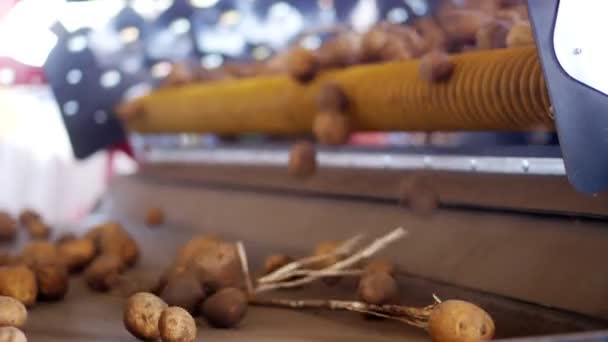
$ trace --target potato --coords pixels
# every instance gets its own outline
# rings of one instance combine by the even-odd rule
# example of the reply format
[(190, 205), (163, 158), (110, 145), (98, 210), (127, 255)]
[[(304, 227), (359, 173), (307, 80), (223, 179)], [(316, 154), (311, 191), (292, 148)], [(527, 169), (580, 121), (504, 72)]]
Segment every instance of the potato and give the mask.
[(27, 339), (24, 333), (19, 329), (15, 327), (1, 327), (0, 330), (0, 342), (27, 342)]
[(104, 292), (109, 290), (119, 282), (119, 276), (123, 271), (125, 265), (121, 258), (114, 254), (106, 254), (98, 257), (91, 263), (85, 271), (84, 278), (90, 288), (96, 291)]
[(176, 306), (164, 309), (158, 322), (158, 328), (160, 332), (160, 337), (163, 342), (191, 342), (195, 341), (197, 332), (196, 324), (192, 316), (185, 310)]
[(363, 270), (364, 274), (373, 273), (383, 273), (388, 274), (392, 276), (396, 273), (396, 267), (394, 263), (390, 261), (383, 259), (373, 259), (368, 261), (365, 266)]
[(482, 26), (492, 19), (492, 17), (478, 10), (464, 9), (449, 9), (445, 10), (441, 10), (438, 14), (437, 17), (439, 24), (450, 39), (458, 41), (474, 41), (476, 34)]
[(448, 55), (442, 52), (437, 51), (433, 51), (426, 54), (421, 58), (419, 66), (419, 74), (421, 79), (428, 82), (439, 82), (448, 80), (451, 76), (455, 68), (455, 66)]
[(33, 221), (37, 221), (41, 219), (41, 216), (36, 211), (29, 209), (25, 209), (23, 210), (22, 210), (19, 216), (19, 221), (21, 225), (26, 226), (31, 222)]
[(191, 313), (195, 313), (198, 308), (199, 303), (205, 299), (205, 293), (196, 276), (190, 273), (184, 273), (169, 280), (159, 296), (170, 306), (178, 306), (186, 310)]
[(188, 265), (196, 255), (200, 253), (204, 253), (209, 250), (215, 248), (217, 244), (221, 242), (221, 240), (214, 236), (208, 235), (200, 235), (195, 237), (194, 237), (181, 247), (178, 251), (175, 258), (174, 263), (174, 267), (184, 267)]
[(51, 233), (51, 230), (49, 226), (41, 220), (34, 220), (29, 222), (26, 226), (30, 236), (32, 239), (43, 240), (48, 239)]
[(246, 315), (248, 308), (248, 298), (242, 290), (234, 288), (224, 288), (213, 295), (204, 302), (201, 311), (203, 315), (212, 326), (218, 328), (232, 328), (239, 324)]
[(179, 266), (173, 265), (168, 268), (163, 272), (158, 280), (157, 284), (154, 291), (155, 293), (159, 294), (163, 291), (167, 284), (170, 280), (183, 274), (189, 271), (188, 266)]
[(361, 276), (358, 288), (358, 296), (361, 301), (371, 304), (379, 305), (390, 304), (395, 304), (398, 300), (398, 292), (397, 283), (391, 275), (383, 272), (377, 272), (375, 273), (366, 273)]
[(0, 212), (0, 241), (9, 241), (15, 239), (17, 232), (17, 224), (15, 220), (8, 213), (4, 212)]
[(493, 338), (495, 330), (495, 325), (490, 315), (481, 308), (469, 302), (458, 300), (448, 300), (439, 304), (432, 310), (429, 321), (428, 331), (433, 341), (440, 342), (461, 342), (484, 341), (489, 341)]
[(25, 246), (22, 252), (22, 262), (26, 264), (27, 266), (32, 267), (40, 263), (60, 263), (60, 258), (57, 247), (53, 244), (49, 242), (43, 241), (35, 241), (31, 242)]
[(141, 292), (133, 295), (128, 299), (123, 312), (123, 322), (127, 330), (136, 337), (143, 340), (150, 340), (160, 338), (159, 321), (162, 313), (168, 306), (162, 299), (150, 293)]
[(288, 169), (288, 173), (293, 176), (301, 179), (310, 177), (314, 174), (317, 168), (316, 151), (314, 145), (309, 142), (298, 142), (292, 146), (289, 152)]
[(91, 262), (96, 255), (96, 247), (92, 240), (84, 238), (74, 239), (59, 244), (58, 249), (59, 257), (66, 266), (70, 272), (76, 272), (81, 270)]
[(514, 24), (506, 37), (506, 46), (509, 47), (527, 46), (531, 46), (535, 45), (535, 42), (530, 22), (525, 21), (521, 21)]
[(38, 293), (36, 278), (35, 274), (29, 267), (22, 265), (17, 266), (10, 266), (0, 267), (0, 295), (12, 297), (21, 302), (27, 307), (31, 306), (35, 303)]
[(155, 226), (160, 225), (164, 223), (164, 213), (162, 209), (158, 207), (152, 207), (147, 210), (145, 219), (146, 225), (151, 226)]
[(28, 314), (26, 309), (24, 305), (19, 301), (11, 297), (5, 296), (0, 296), (0, 327), (11, 326), (15, 327), (20, 328), (24, 326), (27, 320)]
[(162, 80), (160, 86), (163, 87), (176, 87), (180, 86), (194, 82), (194, 77), (193, 73), (188, 66), (184, 64), (177, 63), (172, 66), (171, 70), (167, 76)]
[(479, 30), (476, 35), (476, 45), (479, 50), (484, 50), (497, 49), (506, 47), (506, 38), (510, 28), (510, 26), (508, 22), (496, 20), (492, 20), (483, 25)]
[(311, 81), (315, 76), (319, 67), (318, 62), (313, 52), (297, 46), (288, 52), (287, 63), (287, 71), (290, 76), (297, 81), (303, 83)]
[(263, 275), (269, 274), (288, 264), (294, 260), (292, 258), (284, 254), (274, 254), (267, 257), (264, 262), (263, 271)]
[(67, 232), (62, 234), (55, 240), (56, 245), (60, 245), (66, 242), (74, 240), (77, 238), (75, 234), (71, 232)]
[(338, 112), (328, 111), (322, 111), (315, 116), (313, 123), (313, 131), (315, 136), (320, 143), (330, 145), (336, 145), (345, 144), (348, 140), (350, 132), (350, 121), (348, 117)]
[[(334, 253), (339, 246), (341, 245), (341, 241), (320, 241), (315, 247), (313, 254), (315, 256), (321, 256), (329, 254)], [(325, 268), (332, 265), (341, 260), (342, 257), (338, 255), (332, 255), (327, 257), (322, 260), (317, 262), (310, 267), (316, 269), (320, 269)]]
[(136, 263), (139, 257), (139, 248), (135, 241), (125, 229), (119, 223), (113, 223), (102, 226), (97, 232), (92, 234), (93, 240), (96, 244), (101, 254), (113, 254), (119, 257), (125, 265), (131, 267)]
[(337, 83), (329, 82), (322, 85), (319, 91), (319, 94), (317, 98), (317, 108), (321, 111), (330, 111), (334, 112), (343, 113), (348, 110), (349, 104), (347, 96), (341, 87)]
[(191, 262), (188, 268), (195, 273), (206, 292), (212, 293), (224, 287), (240, 287), (244, 285), (244, 278), (240, 260), (237, 249), (235, 244), (231, 243), (219, 243), (217, 246), (208, 252), (197, 255)]
[(33, 270), (36, 276), (38, 291), (38, 298), (44, 300), (60, 300), (65, 296), (69, 288), (69, 280), (67, 268), (64, 264), (53, 262), (40, 262), (33, 266)]

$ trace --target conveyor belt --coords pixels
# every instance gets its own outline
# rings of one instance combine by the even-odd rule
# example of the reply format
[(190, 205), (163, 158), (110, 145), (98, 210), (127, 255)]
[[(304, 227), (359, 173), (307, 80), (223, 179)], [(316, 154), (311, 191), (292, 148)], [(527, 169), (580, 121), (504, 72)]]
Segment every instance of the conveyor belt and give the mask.
[(159, 90), (138, 100), (142, 113), (130, 122), (131, 129), (142, 132), (199, 132), (234, 133), (255, 132), (275, 134), (289, 134), (309, 132), (316, 112), (315, 99), (322, 84), (332, 80), (341, 85), (352, 101), (351, 115), (356, 131), (396, 131), (477, 130), (518, 131), (554, 126), (550, 112), (550, 104), (536, 50), (532, 47), (466, 53), (454, 56), (456, 67), (454, 75), (447, 83), (431, 84), (418, 79), (418, 60), (361, 66), (323, 73), (309, 85), (301, 85), (284, 76), (256, 78), (207, 84), (194, 84), (176, 88)]

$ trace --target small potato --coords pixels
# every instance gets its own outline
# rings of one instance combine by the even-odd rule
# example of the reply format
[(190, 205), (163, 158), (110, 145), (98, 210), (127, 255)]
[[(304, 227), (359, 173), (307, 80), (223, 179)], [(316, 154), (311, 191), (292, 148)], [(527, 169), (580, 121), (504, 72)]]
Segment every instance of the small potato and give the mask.
[(290, 76), (297, 81), (303, 83), (311, 81), (315, 76), (318, 70), (318, 62), (314, 54), (309, 50), (300, 47), (290, 50), (287, 59), (287, 71)]
[(347, 111), (349, 106), (348, 98), (346, 94), (343, 90), (339, 85), (335, 83), (330, 82), (322, 85), (317, 98), (317, 108), (321, 111), (330, 111), (334, 112), (343, 113)]
[(186, 310), (191, 313), (195, 313), (200, 302), (204, 300), (205, 296), (205, 293), (197, 277), (190, 273), (184, 273), (169, 280), (161, 293), (160, 297), (170, 306), (178, 306)]
[(372, 259), (366, 264), (363, 270), (364, 274), (375, 273), (383, 273), (388, 274), (392, 276), (396, 273), (396, 268), (394, 263), (390, 261), (383, 259)]
[(372, 273), (363, 274), (359, 281), (358, 292), (358, 296), (360, 300), (367, 303), (376, 305), (393, 304), (398, 300), (398, 290), (396, 282), (393, 277), (386, 273), (380, 272)]
[(275, 254), (267, 257), (264, 262), (263, 271), (263, 275), (269, 274), (288, 264), (294, 260), (292, 258), (284, 254)]
[(205, 253), (210, 250), (215, 248), (221, 240), (214, 236), (208, 235), (201, 235), (194, 237), (186, 243), (180, 248), (176, 254), (176, 257), (173, 264), (177, 267), (184, 267), (188, 265), (197, 254), (201, 253)]
[(246, 315), (248, 308), (248, 301), (247, 297), (243, 291), (235, 288), (224, 288), (213, 295), (204, 302), (201, 311), (203, 315), (212, 326), (216, 328), (232, 328), (238, 325)]
[(366, 61), (371, 62), (379, 61), (381, 57), (382, 52), (388, 43), (391, 38), (390, 34), (380, 25), (376, 25), (373, 27), (363, 35), (362, 42), (363, 57)]
[(32, 267), (40, 263), (56, 263), (60, 262), (60, 258), (57, 247), (53, 244), (49, 242), (43, 241), (35, 241), (31, 242), (25, 246), (22, 252), (22, 260), (27, 266)]
[(244, 283), (244, 279), (240, 260), (236, 246), (232, 243), (219, 243), (216, 247), (206, 253), (201, 253), (194, 258), (188, 268), (195, 273), (206, 292), (212, 293), (224, 287), (241, 287)]
[(169, 73), (161, 82), (161, 87), (176, 87), (188, 84), (194, 82), (194, 77), (193, 73), (187, 65), (181, 64), (174, 64), (171, 69)]
[(119, 224), (107, 225), (101, 232), (97, 240), (98, 250), (103, 254), (113, 254), (118, 256), (126, 266), (131, 267), (135, 265), (138, 260), (140, 254), (138, 245), (128, 232)]
[(20, 328), (24, 326), (27, 320), (28, 314), (26, 309), (24, 305), (19, 301), (11, 297), (5, 296), (0, 296), (0, 327), (10, 326)]
[(133, 295), (128, 299), (123, 312), (123, 322), (127, 330), (136, 337), (143, 340), (150, 340), (160, 338), (159, 325), (159, 320), (162, 313), (168, 306), (162, 299), (153, 294), (144, 292), (140, 292)]
[(476, 34), (482, 26), (493, 18), (478, 10), (466, 9), (448, 9), (438, 13), (437, 17), (440, 25), (450, 39), (460, 41), (474, 41)]
[(495, 325), (490, 315), (481, 308), (471, 303), (459, 300), (448, 300), (439, 304), (432, 310), (429, 321), (428, 331), (433, 341), (442, 342), (459, 342), (482, 341), (489, 341), (493, 338), (495, 330)]
[(530, 22), (526, 21), (521, 21), (514, 24), (506, 37), (506, 46), (509, 47), (527, 46), (531, 46), (535, 45), (535, 42)]
[(451, 76), (455, 68), (455, 65), (447, 54), (437, 51), (432, 51), (423, 56), (420, 61), (419, 68), (419, 74), (421, 79), (428, 82), (439, 82), (448, 80)]
[(58, 249), (59, 257), (66, 266), (70, 272), (78, 272), (88, 265), (96, 255), (96, 247), (92, 240), (84, 238), (74, 239), (59, 244)]
[(14, 240), (17, 234), (17, 224), (15, 220), (8, 213), (4, 212), (0, 212), (0, 241), (9, 241)]
[(29, 222), (27, 226), (26, 226), (30, 236), (33, 239), (40, 240), (44, 240), (48, 239), (51, 233), (51, 230), (49, 226), (41, 220), (34, 220)]
[(64, 264), (60, 263), (47, 262), (47, 263), (42, 262), (36, 264), (33, 269), (36, 276), (38, 291), (38, 298), (42, 300), (60, 300), (65, 296), (69, 288), (69, 280), (67, 268)]
[(492, 20), (483, 25), (479, 30), (476, 35), (476, 45), (479, 50), (484, 50), (497, 49), (506, 47), (506, 38), (508, 33), (510, 29), (510, 25), (506, 21)]
[(41, 219), (41, 216), (36, 211), (29, 209), (25, 209), (20, 213), (19, 217), (19, 221), (21, 225), (26, 226), (31, 222), (33, 221), (37, 221)]
[(26, 266), (21, 265), (17, 266), (10, 266), (0, 267), (0, 295), (12, 297), (21, 302), (27, 307), (32, 306), (35, 302), (37, 297), (38, 291), (35, 273), (29, 268)]
[(348, 140), (350, 132), (350, 121), (348, 117), (338, 112), (328, 111), (324, 111), (317, 114), (314, 119), (313, 126), (313, 131), (315, 136), (320, 143), (330, 145), (338, 145), (345, 144)]
[(10, 327), (6, 326), (8, 327), (1, 327), (0, 330), (0, 342), (27, 342), (27, 339), (24, 333), (19, 329), (15, 327)]
[(334, 264), (343, 258), (337, 254), (329, 255), (335, 252), (337, 248), (341, 245), (341, 241), (320, 241), (315, 247), (313, 254), (315, 256), (320, 256), (327, 255), (327, 257), (322, 260), (317, 262), (313, 265), (311, 265), (311, 268), (316, 269), (320, 269), (325, 268)]
[(164, 213), (162, 209), (158, 207), (152, 207), (154, 208), (149, 208), (146, 213), (146, 217), (145, 219), (146, 225), (151, 226), (155, 226), (160, 225), (164, 223)]
[(414, 175), (405, 179), (400, 186), (401, 198), (402, 204), (409, 206), (413, 213), (420, 216), (428, 216), (434, 213), (434, 211), (440, 206), (440, 199), (429, 180), (425, 177), (420, 175)]
[(62, 234), (55, 240), (56, 245), (60, 245), (66, 242), (68, 242), (76, 239), (77, 238), (75, 234), (71, 232), (67, 232)]
[(155, 288), (154, 292), (158, 294), (162, 293), (168, 282), (172, 279), (188, 272), (189, 270), (187, 266), (179, 266), (173, 265), (168, 268), (163, 272), (158, 280), (157, 284)]
[(158, 328), (160, 332), (160, 337), (163, 342), (192, 342), (196, 340), (197, 330), (196, 324), (192, 316), (185, 310), (176, 306), (164, 309), (158, 322)]
[(317, 168), (316, 151), (314, 145), (308, 142), (298, 142), (292, 146), (289, 152), (288, 171), (290, 175), (301, 179), (310, 177), (314, 174)]
[(106, 254), (98, 257), (91, 263), (85, 271), (84, 278), (90, 288), (96, 291), (105, 292), (111, 289), (119, 280), (119, 275), (124, 271), (124, 263), (118, 255), (110, 254)]

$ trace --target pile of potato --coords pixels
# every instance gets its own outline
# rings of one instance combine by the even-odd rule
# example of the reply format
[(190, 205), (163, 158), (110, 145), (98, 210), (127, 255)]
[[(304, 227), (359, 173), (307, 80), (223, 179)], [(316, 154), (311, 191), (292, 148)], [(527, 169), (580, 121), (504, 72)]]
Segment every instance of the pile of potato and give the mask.
[(175, 65), (167, 78), (163, 81), (163, 86), (178, 86), (194, 82), (212, 82), (220, 80), (245, 78), (265, 75), (288, 74), (299, 82), (309, 82), (322, 70), (347, 67), (359, 64), (379, 63), (420, 58), (430, 52), (454, 53), (529, 45), (533, 45), (534, 41), (525, 0), (439, 0), (430, 15), (413, 19), (403, 24), (397, 24), (384, 21), (377, 23), (366, 32), (360, 33), (341, 27), (331, 28), (336, 33), (316, 50), (310, 50), (302, 47), (301, 41), (297, 41), (287, 50), (276, 54), (266, 60), (242, 63), (228, 63), (216, 69), (193, 68), (182, 64)]
[[(5, 241), (14, 241), (17, 237), (20, 225), (30, 238), (18, 253), (11, 254), (5, 253), (0, 258), (0, 327), (8, 326), (18, 329), (24, 325), (27, 317), (26, 307), (32, 307), (39, 301), (57, 301), (63, 299), (69, 290), (69, 275), (84, 272), (84, 277), (90, 288), (100, 291), (109, 290), (118, 280), (118, 276), (127, 268), (134, 266), (139, 256), (139, 248), (134, 240), (119, 223), (107, 223), (94, 228), (81, 238), (69, 233), (59, 236), (55, 242), (48, 241), (52, 234), (51, 230), (39, 214), (32, 210), (23, 210), (19, 216), (18, 224), (7, 212), (0, 212), (0, 238)], [(11, 330), (5, 334), (11, 334), (12, 341), (20, 341), (21, 335), (25, 339), (24, 333)], [(5, 333), (1, 328), (0, 340)]]
[[(124, 311), (124, 322), (126, 327), (134, 336), (142, 338), (160, 338), (164, 341), (193, 341), (196, 335), (196, 329), (192, 316), (202, 315), (211, 326), (218, 328), (232, 328), (237, 326), (247, 313), (248, 297), (244, 289), (245, 281), (241, 264), (236, 245), (211, 236), (202, 235), (194, 237), (179, 249), (172, 264), (164, 273), (151, 293), (139, 292), (130, 297)], [(172, 317), (178, 325), (183, 325), (188, 334), (178, 339), (163, 319), (167, 316)], [(150, 317), (144, 321), (137, 317)], [(155, 303), (149, 305), (144, 303)]]

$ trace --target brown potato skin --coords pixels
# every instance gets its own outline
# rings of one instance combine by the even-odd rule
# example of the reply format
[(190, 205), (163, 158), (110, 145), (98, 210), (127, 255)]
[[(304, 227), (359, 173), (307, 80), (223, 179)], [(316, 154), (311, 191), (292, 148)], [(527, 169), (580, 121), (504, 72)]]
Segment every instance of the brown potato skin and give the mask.
[(316, 151), (314, 145), (309, 142), (298, 142), (292, 146), (289, 152), (288, 173), (294, 177), (302, 179), (310, 177), (315, 173), (317, 168)]
[(321, 111), (332, 111), (342, 113), (346, 112), (349, 108), (349, 102), (348, 98), (346, 94), (340, 86), (337, 83), (329, 82), (322, 85), (317, 98), (317, 108)]
[(0, 341), (13, 342), (27, 342), (27, 339), (25, 334), (19, 329), (15, 327), (9, 326), (5, 326), (7, 327), (0, 327)]
[(205, 299), (205, 293), (197, 277), (190, 273), (185, 273), (169, 279), (160, 296), (168, 305), (181, 307), (191, 313), (195, 313), (198, 308), (199, 303)]
[(287, 255), (283, 254), (274, 254), (267, 257), (264, 262), (263, 270), (263, 274), (266, 275), (271, 273), (288, 264), (294, 260)]
[(248, 298), (242, 290), (234, 288), (224, 288), (210, 297), (203, 303), (201, 311), (203, 315), (212, 326), (216, 328), (232, 328), (239, 324), (246, 315), (248, 308)]
[(68, 271), (65, 265), (61, 263), (51, 262), (42, 262), (35, 265), (33, 269), (36, 276), (38, 291), (38, 299), (53, 301), (63, 299), (69, 290), (69, 282)]
[(495, 331), (495, 325), (490, 315), (481, 308), (471, 303), (459, 300), (447, 300), (437, 305), (433, 310), (430, 315), (428, 331), (433, 341), (440, 342), (462, 342), (485, 341), (490, 341), (494, 335)]
[(174, 263), (174, 267), (185, 267), (190, 264), (193, 258), (197, 255), (201, 253), (205, 253), (210, 250), (214, 249), (221, 240), (214, 236), (210, 235), (200, 235), (193, 238), (186, 243), (178, 250)]
[(119, 276), (124, 269), (124, 263), (119, 257), (113, 254), (107, 254), (98, 257), (89, 265), (85, 271), (84, 277), (87, 284), (92, 290), (103, 292), (109, 291), (119, 280)]
[(396, 282), (393, 277), (386, 273), (380, 272), (372, 273), (363, 274), (359, 281), (358, 292), (358, 296), (360, 300), (367, 303), (376, 305), (393, 304), (398, 300), (398, 288)]
[(0, 241), (10, 241), (16, 238), (17, 232), (17, 222), (6, 212), (0, 212)]
[(30, 267), (33, 267), (41, 263), (57, 263), (61, 262), (57, 247), (53, 244), (49, 242), (45, 241), (33, 241), (25, 246), (22, 252), (22, 257), (21, 261)]
[(169, 307), (163, 310), (158, 323), (158, 327), (160, 332), (160, 336), (163, 342), (191, 342), (195, 341), (197, 332), (196, 324), (192, 316), (185, 310), (179, 307)]
[(313, 52), (297, 46), (288, 52), (287, 61), (287, 72), (296, 82), (305, 83), (311, 81), (315, 76), (319, 67), (318, 62)]
[(24, 326), (27, 320), (28, 314), (26, 309), (24, 305), (19, 301), (11, 297), (5, 296), (0, 296), (0, 327), (9, 326), (20, 328)]
[(17, 266), (10, 266), (0, 267), (0, 295), (12, 297), (23, 303), (27, 307), (32, 306), (36, 301), (38, 290), (35, 273), (29, 268), (23, 265), (19, 265)]
[(396, 273), (396, 267), (394, 263), (388, 260), (384, 259), (372, 259), (366, 264), (363, 270), (364, 274), (375, 273), (385, 273), (394, 276)]
[(196, 275), (206, 292), (213, 293), (221, 288), (230, 287), (241, 287), (244, 283), (244, 278), (238, 252), (235, 244), (231, 243), (219, 243), (217, 246), (208, 252), (197, 255), (191, 262), (188, 268)]
[(59, 256), (70, 272), (77, 272), (83, 269), (95, 258), (97, 251), (95, 245), (92, 240), (84, 238), (74, 239), (62, 243), (58, 245), (58, 250)]
[(159, 320), (162, 313), (168, 306), (162, 299), (153, 294), (144, 292), (139, 292), (129, 297), (124, 308), (123, 317), (123, 322), (127, 330), (134, 336), (143, 340), (150, 340), (160, 338), (159, 325)]
[(340, 145), (348, 142), (350, 131), (350, 120), (347, 116), (335, 111), (320, 111), (315, 117), (313, 123), (313, 131), (316, 138), (321, 144), (330, 145)]
[(423, 56), (420, 61), (419, 68), (419, 75), (422, 80), (433, 83), (438, 82), (446, 81), (450, 78), (454, 71), (455, 67), (454, 63), (452, 62), (447, 54), (439, 51), (431, 51)]
[(149, 208), (147, 212), (146, 211), (145, 223), (149, 226), (156, 226), (160, 225), (164, 223), (165, 219), (164, 211), (161, 208), (157, 207), (152, 207), (154, 208)]

